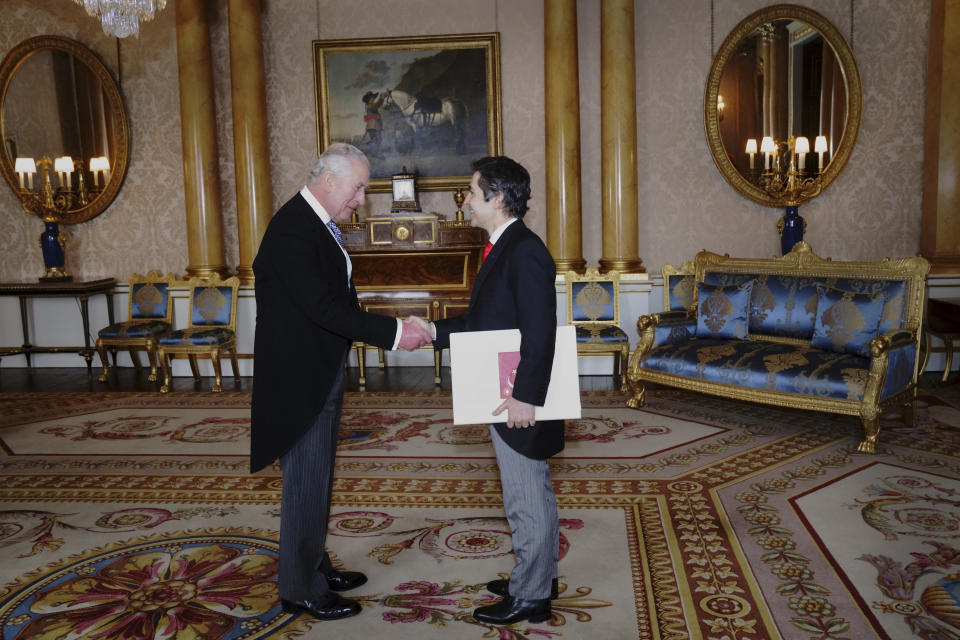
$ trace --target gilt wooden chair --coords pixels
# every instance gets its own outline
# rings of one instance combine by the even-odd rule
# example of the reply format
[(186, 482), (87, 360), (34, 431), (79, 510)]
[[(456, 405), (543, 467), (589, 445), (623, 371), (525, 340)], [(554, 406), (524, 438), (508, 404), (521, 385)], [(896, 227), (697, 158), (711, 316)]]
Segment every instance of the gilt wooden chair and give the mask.
[(129, 277), (129, 294), (128, 317), (126, 321), (114, 323), (100, 330), (96, 342), (96, 348), (100, 356), (104, 372), (97, 378), (101, 382), (108, 382), (110, 363), (108, 352), (123, 348), (128, 350), (135, 368), (141, 369), (137, 351), (141, 350), (146, 351), (150, 365), (150, 374), (147, 381), (153, 382), (157, 380), (157, 347), (159, 338), (172, 331), (173, 306), (170, 300), (169, 290), (176, 277), (172, 272), (163, 277), (156, 270), (151, 270), (144, 276), (134, 273)]
[(614, 356), (613, 373), (620, 377), (621, 389), (627, 391), (625, 372), (630, 350), (629, 336), (620, 327), (619, 285), (620, 275), (618, 271), (608, 271), (602, 275), (596, 267), (589, 267), (583, 275), (568, 270), (564, 276), (567, 292), (567, 322), (575, 326), (578, 356)]
[(221, 355), (227, 354), (231, 361), (235, 380), (240, 381), (236, 352), (236, 325), (239, 279), (235, 276), (222, 280), (217, 273), (210, 278), (192, 278), (189, 282), (190, 318), (188, 328), (173, 331), (159, 340), (158, 354), (164, 373), (164, 381), (160, 392), (169, 392), (171, 376), (170, 356), (187, 355), (192, 373), (197, 381), (200, 377), (197, 362), (197, 356), (210, 357), (215, 376), (214, 392), (221, 392)]

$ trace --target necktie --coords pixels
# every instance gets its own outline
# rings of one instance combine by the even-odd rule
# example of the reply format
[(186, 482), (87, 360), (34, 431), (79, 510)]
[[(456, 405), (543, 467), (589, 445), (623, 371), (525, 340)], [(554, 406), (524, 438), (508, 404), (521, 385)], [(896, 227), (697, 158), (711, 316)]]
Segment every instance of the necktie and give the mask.
[(342, 234), (337, 224), (332, 220), (327, 223), (327, 226), (330, 230), (334, 236), (339, 245), (343, 248), (344, 246)]
[(492, 243), (488, 241), (485, 246), (484, 249), (483, 254), (482, 261), (485, 261), (491, 251), (493, 247)]

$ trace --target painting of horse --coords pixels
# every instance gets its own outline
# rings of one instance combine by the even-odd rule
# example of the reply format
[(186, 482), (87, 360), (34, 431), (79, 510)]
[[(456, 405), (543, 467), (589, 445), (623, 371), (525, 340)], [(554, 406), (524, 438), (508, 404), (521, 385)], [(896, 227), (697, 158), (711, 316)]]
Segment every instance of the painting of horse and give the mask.
[(467, 107), (461, 100), (450, 97), (439, 98), (425, 95), (413, 96), (401, 90), (388, 90), (382, 109), (389, 111), (393, 106), (413, 128), (415, 144), (422, 150), (424, 140), (441, 129), (449, 129), (448, 135), (444, 135), (441, 139), (451, 139), (457, 154), (466, 152), (467, 120)]
[(420, 190), (445, 189), (469, 183), (470, 162), (479, 157), (501, 153), (499, 73), (499, 38), (497, 34), (464, 34), (451, 36), (422, 36), (407, 38), (374, 38), (314, 42), (316, 67), (318, 118), (318, 152), (334, 141), (350, 142), (365, 151), (371, 163), (371, 192), (390, 190), (390, 177), (405, 167), (417, 175)]

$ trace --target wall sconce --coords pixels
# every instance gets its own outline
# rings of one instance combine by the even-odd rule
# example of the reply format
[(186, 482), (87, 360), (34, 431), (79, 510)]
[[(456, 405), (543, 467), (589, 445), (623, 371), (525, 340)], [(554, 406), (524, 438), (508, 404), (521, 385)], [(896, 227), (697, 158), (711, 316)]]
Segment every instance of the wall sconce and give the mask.
[(718, 120), (722, 122), (724, 118), (725, 104), (722, 95), (718, 94), (717, 99), (717, 108)]

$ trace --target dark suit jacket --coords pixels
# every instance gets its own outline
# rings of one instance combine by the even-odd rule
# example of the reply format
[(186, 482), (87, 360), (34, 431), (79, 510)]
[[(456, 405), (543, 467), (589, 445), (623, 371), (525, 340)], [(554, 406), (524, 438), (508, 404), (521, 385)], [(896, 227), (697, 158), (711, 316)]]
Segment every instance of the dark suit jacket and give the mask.
[[(448, 348), (450, 334), (454, 332), (517, 329), (521, 331), (521, 355), (512, 397), (537, 406), (542, 406), (545, 400), (553, 362), (556, 328), (555, 262), (539, 237), (518, 220), (509, 226), (494, 245), (479, 272), (472, 291), (468, 310), (464, 315), (435, 322), (437, 333), (435, 347)], [(538, 421), (533, 427), (509, 429), (505, 422), (494, 425), (498, 433), (510, 447), (529, 458), (543, 460), (561, 451), (564, 446), (563, 421)]]
[(320, 411), (353, 340), (360, 340), (384, 348), (391, 348), (396, 339), (396, 319), (360, 311), (352, 281), (348, 288), (346, 260), (335, 239), (299, 192), (279, 210), (268, 225), (254, 263), (257, 316), (256, 320), (254, 382), (251, 415), (251, 470), (256, 471), (268, 465), (283, 454), (313, 422)]

